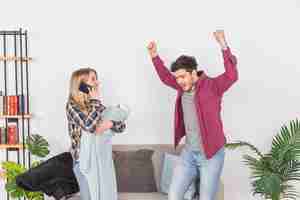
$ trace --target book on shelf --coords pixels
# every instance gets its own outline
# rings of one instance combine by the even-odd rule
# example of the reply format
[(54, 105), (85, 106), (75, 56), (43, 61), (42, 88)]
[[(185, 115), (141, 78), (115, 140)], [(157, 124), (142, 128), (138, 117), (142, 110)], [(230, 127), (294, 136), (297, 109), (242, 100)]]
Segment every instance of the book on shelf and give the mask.
[(18, 136), (17, 138), (18, 133), (17, 126), (17, 122), (13, 121), (9, 121), (11, 122), (8, 122), (7, 129), (7, 144), (14, 145), (12, 144), (16, 144), (18, 143), (17, 139), (18, 141)]
[(11, 119), (10, 118), (7, 124), (7, 127), (0, 127), (0, 144), (13, 145), (18, 144), (19, 140), (18, 142), (18, 124), (17, 120)]
[(26, 96), (22, 95), (18, 95), (18, 114), (25, 114), (27, 113), (28, 115), (27, 103), (26, 99), (27, 100)]
[(6, 128), (4, 127), (0, 127), (0, 144), (6, 144)]
[(0, 115), (4, 115), (4, 98), (3, 93), (4, 92), (0, 91)]
[(27, 99), (25, 95), (12, 95), (4, 96), (2, 92), (0, 92), (0, 115), (9, 115), (7, 116), (17, 115), (28, 114), (27, 101)]

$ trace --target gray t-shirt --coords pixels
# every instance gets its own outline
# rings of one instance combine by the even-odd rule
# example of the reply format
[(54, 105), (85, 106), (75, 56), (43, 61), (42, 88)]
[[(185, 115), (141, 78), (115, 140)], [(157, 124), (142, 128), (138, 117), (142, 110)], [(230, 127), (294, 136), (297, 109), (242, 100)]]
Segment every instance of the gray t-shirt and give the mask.
[(194, 91), (192, 92), (184, 92), (182, 96), (182, 106), (183, 110), (184, 120), (186, 135), (186, 147), (193, 151), (199, 151), (203, 152), (202, 139), (200, 132), (196, 108), (195, 106), (194, 97), (195, 92)]

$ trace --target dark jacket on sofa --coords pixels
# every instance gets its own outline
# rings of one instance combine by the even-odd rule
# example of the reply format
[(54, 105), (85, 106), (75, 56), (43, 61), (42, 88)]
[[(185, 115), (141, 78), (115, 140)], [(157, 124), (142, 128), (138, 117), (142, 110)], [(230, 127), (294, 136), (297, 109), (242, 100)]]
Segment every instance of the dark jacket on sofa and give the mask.
[(26, 172), (16, 177), (16, 182), (18, 186), (26, 190), (33, 191), (40, 191), (47, 194), (49, 196), (53, 196), (57, 200), (79, 191), (79, 187), (73, 170), (73, 160), (71, 154), (68, 152), (66, 152), (53, 157), (42, 163), (36, 167), (30, 169)]

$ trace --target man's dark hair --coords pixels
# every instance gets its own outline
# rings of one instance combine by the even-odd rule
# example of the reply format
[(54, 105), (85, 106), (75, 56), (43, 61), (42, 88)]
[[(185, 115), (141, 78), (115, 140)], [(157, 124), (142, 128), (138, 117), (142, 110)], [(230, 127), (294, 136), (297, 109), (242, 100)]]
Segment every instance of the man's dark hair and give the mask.
[(195, 58), (191, 56), (183, 55), (180, 56), (180, 57), (176, 59), (176, 61), (172, 63), (171, 68), (171, 72), (174, 72), (180, 69), (184, 69), (189, 72), (192, 72), (193, 70), (197, 70), (197, 62)]

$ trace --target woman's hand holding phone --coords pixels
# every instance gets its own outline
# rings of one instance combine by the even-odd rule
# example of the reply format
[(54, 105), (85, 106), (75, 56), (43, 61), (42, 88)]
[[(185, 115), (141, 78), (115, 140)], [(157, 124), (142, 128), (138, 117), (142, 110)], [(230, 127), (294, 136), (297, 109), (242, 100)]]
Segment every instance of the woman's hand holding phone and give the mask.
[(87, 94), (93, 99), (99, 99), (99, 94), (98, 83), (96, 86), (92, 86), (87, 84), (83, 82), (82, 81), (79, 87), (79, 91), (83, 92), (83, 93)]
[(99, 99), (100, 95), (99, 96), (99, 91), (97, 85), (96, 87), (93, 87), (89, 88), (89, 94), (92, 99)]

